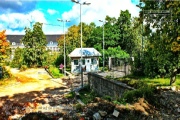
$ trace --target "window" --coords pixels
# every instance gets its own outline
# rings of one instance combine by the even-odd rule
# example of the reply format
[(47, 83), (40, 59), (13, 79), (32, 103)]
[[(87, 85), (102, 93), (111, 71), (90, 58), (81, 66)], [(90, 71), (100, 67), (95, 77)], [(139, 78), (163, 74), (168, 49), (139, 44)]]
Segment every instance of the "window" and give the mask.
[(74, 60), (74, 65), (78, 65), (78, 60)]
[(82, 65), (85, 65), (85, 59), (82, 59)]
[(16, 45), (16, 43), (14, 42), (12, 42), (12, 45)]
[(94, 57), (92, 60), (91, 58), (92, 64), (97, 64), (97, 61)]
[(53, 43), (51, 40), (50, 42), (51, 46)]

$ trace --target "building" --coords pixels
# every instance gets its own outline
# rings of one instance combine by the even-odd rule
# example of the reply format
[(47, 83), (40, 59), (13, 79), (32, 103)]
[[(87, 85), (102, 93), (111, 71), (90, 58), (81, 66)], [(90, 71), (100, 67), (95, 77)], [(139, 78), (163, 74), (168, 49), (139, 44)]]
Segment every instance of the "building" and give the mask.
[(92, 48), (82, 48), (82, 52), (81, 51), (81, 48), (77, 48), (69, 54), (69, 56), (71, 59), (71, 73), (75, 73), (76, 74), (81, 72), (80, 69), (80, 65), (81, 53), (82, 53), (82, 66), (84, 72), (94, 72), (99, 70), (99, 56), (101, 56), (101, 55), (96, 49)]
[[(23, 38), (24, 35), (7, 35), (7, 39), (10, 43), (10, 46), (12, 54), (11, 53), (11, 58), (12, 60), (14, 55), (15, 49), (19, 47), (20, 48), (24, 48), (23, 42), (22, 44), (20, 40)], [(52, 52), (58, 52), (59, 50), (57, 39), (60, 37), (60, 34), (54, 34), (52, 35), (46, 35), (47, 43), (46, 50), (50, 50)]]

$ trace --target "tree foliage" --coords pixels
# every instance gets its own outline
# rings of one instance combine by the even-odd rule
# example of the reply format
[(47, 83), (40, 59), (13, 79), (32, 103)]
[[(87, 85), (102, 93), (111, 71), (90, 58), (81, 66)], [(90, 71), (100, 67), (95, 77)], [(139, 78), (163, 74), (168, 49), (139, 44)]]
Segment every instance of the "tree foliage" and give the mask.
[(32, 30), (29, 28), (25, 28), (25, 36), (21, 39), (23, 40), (21, 40), (25, 47), (24, 50), (23, 56), (24, 60), (23, 59), (24, 63), (25, 64), (29, 67), (32, 67), (43, 66), (43, 64), (46, 59), (46, 46), (47, 44), (46, 37), (43, 32), (42, 29), (42, 24), (37, 22), (33, 25), (33, 29)]
[[(102, 55), (103, 53), (103, 29), (104, 31), (104, 49), (108, 51), (107, 52), (106, 61), (108, 60), (109, 55), (108, 55), (111, 50), (107, 50), (109, 49), (112, 49), (116, 51), (117, 53), (115, 54), (119, 55), (122, 51), (125, 52), (126, 52), (132, 56), (134, 52), (133, 51), (135, 47), (135, 44), (133, 36), (133, 27), (131, 21), (131, 15), (128, 10), (124, 11), (120, 11), (120, 15), (118, 19), (117, 19), (114, 17), (107, 16), (102, 24), (102, 26), (96, 26), (93, 22), (89, 24), (82, 23), (82, 47), (92, 47), (96, 49), (101, 52)], [(81, 22), (78, 26), (74, 25), (69, 28), (67, 33), (66, 34), (66, 56), (76, 48), (81, 47)], [(63, 55), (64, 41), (64, 37), (60, 37), (59, 40), (60, 54)], [(102, 58), (100, 58), (100, 66), (102, 63)], [(118, 49), (119, 49), (119, 47), (121, 51), (115, 50)]]
[(125, 51), (122, 50), (120, 46), (116, 47), (110, 47), (105, 51), (105, 55), (107, 59), (109, 57), (120, 58), (128, 58), (129, 57), (129, 53), (128, 55)]
[(18, 68), (20, 68), (23, 63), (23, 54), (22, 54), (24, 51), (24, 49), (22, 49), (18, 47), (18, 48), (15, 49), (15, 53), (13, 59), (11, 63), (11, 67)]
[(10, 48), (9, 43), (7, 40), (5, 32), (7, 31), (4, 30), (0, 32), (0, 66), (4, 64), (5, 61), (8, 57), (10, 52)]
[(117, 24), (118, 31), (119, 33), (118, 32), (119, 36), (118, 45), (120, 45), (122, 49), (129, 53), (130, 54), (132, 54), (132, 52), (135, 46), (133, 32), (133, 25), (132, 27), (133, 23), (132, 25), (131, 15), (128, 10), (124, 10), (126, 11), (121, 11), (116, 24)]
[(180, 17), (179, 19), (180, 14), (180, 10), (179, 5), (180, 7), (180, 2), (176, 1), (162, 1), (164, 2), (158, 1), (143, 1), (144, 5), (140, 4), (142, 10), (140, 14), (140, 19), (138, 19), (142, 22), (143, 21), (146, 23), (144, 29), (144, 36), (147, 36), (148, 40), (148, 44), (146, 50), (145, 52), (144, 50), (144, 62), (146, 66), (145, 73), (151, 73), (150, 76), (160, 76), (162, 77), (168, 75), (171, 77), (170, 82), (171, 85), (175, 81), (176, 75), (180, 69), (180, 42), (179, 38), (180, 34), (180, 27), (179, 22), (180, 24)]

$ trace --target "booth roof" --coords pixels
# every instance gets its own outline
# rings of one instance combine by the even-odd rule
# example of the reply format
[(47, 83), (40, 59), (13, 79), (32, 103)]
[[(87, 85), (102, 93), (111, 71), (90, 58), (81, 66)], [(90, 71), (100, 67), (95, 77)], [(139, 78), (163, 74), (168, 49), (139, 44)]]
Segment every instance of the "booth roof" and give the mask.
[(94, 48), (82, 48), (82, 53), (81, 50), (81, 48), (76, 48), (76, 49), (72, 51), (69, 55), (69, 57), (81, 57), (81, 52), (82, 54), (82, 57), (90, 57), (97, 56), (101, 56), (101, 53), (99, 52)]

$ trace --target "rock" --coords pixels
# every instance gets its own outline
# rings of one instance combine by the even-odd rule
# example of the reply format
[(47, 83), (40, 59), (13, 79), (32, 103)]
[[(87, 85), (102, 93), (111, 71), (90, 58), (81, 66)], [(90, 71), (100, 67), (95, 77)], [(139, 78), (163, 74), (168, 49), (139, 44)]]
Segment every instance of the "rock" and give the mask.
[(114, 109), (113, 116), (118, 117), (119, 115), (119, 111), (118, 111)]
[(107, 115), (107, 113), (108, 112), (104, 111), (99, 110), (98, 113), (103, 117)]
[(10, 119), (16, 119), (14, 120), (19, 119), (23, 116), (19, 114), (14, 114), (16, 115), (10, 116)]
[(176, 109), (178, 106), (178, 104), (175, 104)]
[(177, 109), (178, 113), (180, 113), (180, 108)]
[(101, 117), (99, 113), (98, 112), (93, 115), (93, 120), (101, 120)]
[(176, 86), (172, 86), (171, 89), (173, 91), (177, 91), (177, 90)]

